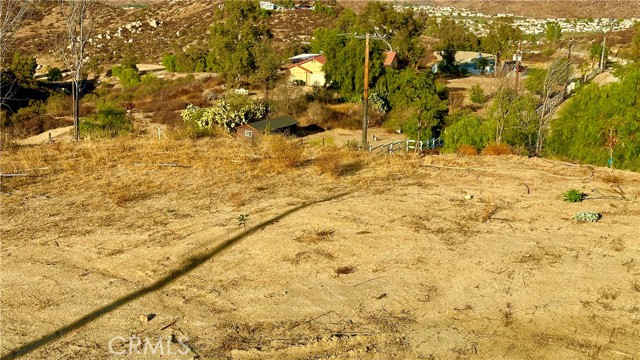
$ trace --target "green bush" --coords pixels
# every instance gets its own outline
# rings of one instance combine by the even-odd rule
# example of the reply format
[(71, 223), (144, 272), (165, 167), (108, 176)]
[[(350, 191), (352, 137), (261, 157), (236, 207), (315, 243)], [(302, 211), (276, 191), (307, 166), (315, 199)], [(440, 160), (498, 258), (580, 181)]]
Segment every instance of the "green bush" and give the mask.
[(70, 96), (60, 93), (53, 93), (47, 100), (45, 106), (45, 110), (47, 114), (54, 116), (63, 116), (72, 114), (72, 100)]
[(551, 135), (548, 142), (548, 152), (552, 155), (562, 158), (603, 166), (607, 165), (618, 168), (640, 171), (640, 111), (640, 98), (637, 91), (640, 86), (640, 64), (636, 64), (623, 69), (620, 75), (622, 78), (620, 82), (606, 85), (601, 87), (596, 84), (591, 84), (581, 87), (567, 103), (561, 112), (559, 118), (553, 121), (551, 125)]
[(488, 99), (488, 98), (485, 94), (483, 89), (482, 88), (479, 84), (476, 84), (471, 87), (470, 92), (470, 97), (471, 101), (477, 104), (485, 104)]
[(51, 82), (61, 81), (62, 79), (62, 73), (61, 69), (57, 67), (52, 67), (47, 73), (47, 80)]
[(118, 78), (122, 87), (127, 88), (132, 87), (140, 83), (141, 81), (138, 71), (134, 68), (122, 66), (114, 66), (111, 72), (113, 76)]
[(585, 194), (575, 189), (571, 189), (567, 191), (566, 191), (562, 196), (564, 200), (565, 201), (573, 203), (577, 202), (581, 202), (585, 199)]
[(133, 125), (132, 118), (127, 115), (126, 109), (113, 103), (103, 103), (98, 105), (98, 113), (82, 120), (80, 126), (81, 134), (95, 138), (114, 137), (130, 133), (133, 131)]
[(168, 72), (176, 72), (176, 56), (172, 54), (167, 54), (163, 57), (162, 62), (162, 64)]
[(486, 147), (489, 143), (493, 141), (495, 136), (495, 122), (490, 120), (486, 120), (468, 112), (461, 112), (450, 118), (452, 122), (448, 127), (446, 127), (443, 133), (444, 144), (443, 149), (444, 152), (456, 152), (461, 145), (468, 145), (472, 146), (478, 151)]

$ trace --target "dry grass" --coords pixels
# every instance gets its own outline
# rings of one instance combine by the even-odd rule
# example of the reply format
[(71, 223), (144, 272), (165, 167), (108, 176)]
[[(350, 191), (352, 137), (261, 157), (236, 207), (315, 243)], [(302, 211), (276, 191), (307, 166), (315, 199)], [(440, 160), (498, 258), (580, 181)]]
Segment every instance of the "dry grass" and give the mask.
[(332, 238), (335, 232), (335, 229), (315, 229), (313, 230), (309, 230), (303, 231), (303, 233), (294, 240), (302, 243), (309, 243), (313, 244), (327, 241)]
[(610, 184), (621, 184), (622, 182), (622, 178), (616, 175), (612, 174), (603, 174), (601, 177), (604, 182)]
[(485, 147), (482, 151), (482, 155), (508, 155), (512, 154), (512, 152), (509, 146), (505, 144), (497, 144), (493, 143), (495, 144), (490, 144)]
[(462, 155), (474, 156), (478, 154), (476, 148), (470, 145), (462, 145), (458, 147), (457, 154)]
[(300, 144), (299, 140), (280, 135), (273, 134), (269, 134), (262, 137), (260, 141), (260, 151), (266, 171), (281, 171), (296, 168), (301, 166), (303, 162), (303, 149)]
[(334, 179), (357, 171), (363, 167), (363, 161), (359, 153), (335, 146), (327, 146), (322, 148), (314, 160), (314, 165), (320, 174), (326, 174), (330, 176)]

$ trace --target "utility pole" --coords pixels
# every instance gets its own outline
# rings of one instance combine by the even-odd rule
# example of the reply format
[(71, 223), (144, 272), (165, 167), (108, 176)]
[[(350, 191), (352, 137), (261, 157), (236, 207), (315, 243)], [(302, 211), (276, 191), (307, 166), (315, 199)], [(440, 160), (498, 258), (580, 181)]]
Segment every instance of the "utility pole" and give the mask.
[(339, 36), (352, 36), (357, 39), (365, 39), (365, 53), (364, 76), (364, 91), (363, 95), (364, 99), (364, 114), (362, 122), (362, 149), (366, 151), (368, 147), (367, 131), (368, 127), (368, 104), (369, 70), (369, 61), (370, 43), (370, 39), (381, 40), (385, 42), (389, 47), (391, 51), (393, 49), (387, 40), (388, 36), (378, 34), (378, 29), (376, 26), (375, 33), (372, 37), (368, 32), (365, 36), (354, 34), (339, 34)]
[(362, 146), (363, 150), (367, 151), (367, 140), (368, 118), (368, 97), (369, 75), (369, 58), (370, 42), (370, 38), (369, 33), (366, 34), (365, 49), (365, 56), (364, 79), (364, 114), (362, 124)]

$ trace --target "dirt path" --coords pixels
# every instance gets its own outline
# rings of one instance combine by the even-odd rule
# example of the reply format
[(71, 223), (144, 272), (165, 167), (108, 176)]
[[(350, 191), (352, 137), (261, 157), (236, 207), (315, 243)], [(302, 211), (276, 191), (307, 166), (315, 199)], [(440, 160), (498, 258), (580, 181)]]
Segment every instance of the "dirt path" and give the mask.
[(71, 133), (73, 130), (73, 126), (67, 126), (50, 130), (34, 136), (24, 139), (18, 141), (18, 144), (23, 145), (37, 145), (47, 143), (49, 142), (50, 138), (55, 141), (67, 141), (71, 139)]

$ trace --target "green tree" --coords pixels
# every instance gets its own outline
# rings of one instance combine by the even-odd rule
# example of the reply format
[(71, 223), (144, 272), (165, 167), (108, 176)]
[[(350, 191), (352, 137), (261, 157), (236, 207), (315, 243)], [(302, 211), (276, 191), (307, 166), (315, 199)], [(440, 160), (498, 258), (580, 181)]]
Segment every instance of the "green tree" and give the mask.
[(561, 103), (560, 99), (566, 95), (566, 88), (571, 72), (571, 66), (568, 60), (564, 57), (555, 60), (550, 66), (546, 73), (542, 89), (542, 93), (540, 97), (542, 103), (539, 112), (539, 120), (537, 128), (536, 143), (534, 155), (538, 156), (542, 155), (545, 142), (549, 132), (551, 119), (555, 111)]
[(553, 121), (551, 135), (548, 142), (548, 150), (552, 155), (572, 160), (603, 166), (609, 164), (614, 167), (640, 171), (640, 107), (640, 65), (634, 64), (622, 70), (619, 75), (622, 81), (600, 87), (596, 84), (589, 84), (580, 88), (563, 109), (557, 119)]
[(177, 71), (176, 62), (176, 56), (173, 54), (165, 54), (165, 55), (162, 60), (162, 64), (166, 69), (167, 71), (171, 72), (175, 72)]
[(503, 81), (500, 85), (493, 98), (493, 102), (489, 108), (488, 117), (494, 127), (494, 134), (493, 141), (498, 144), (505, 143), (514, 146), (521, 146), (526, 148), (532, 153), (534, 152), (537, 124), (537, 115), (536, 111), (537, 101), (531, 96), (522, 96), (518, 94), (508, 81)]
[(478, 152), (493, 141), (495, 125), (491, 120), (487, 120), (469, 112), (460, 112), (453, 115), (449, 121), (451, 124), (444, 129), (443, 134), (444, 143), (443, 150), (446, 152), (456, 152), (461, 145), (469, 145), (475, 147)]
[(470, 97), (471, 101), (477, 104), (483, 104), (487, 102), (488, 98), (485, 94), (484, 90), (483, 89), (480, 85), (481, 84), (474, 84), (470, 89)]
[(35, 74), (37, 66), (36, 59), (32, 56), (22, 54), (18, 52), (14, 54), (14, 56), (11, 65), (11, 69), (19, 80), (25, 80), (32, 79)]
[(479, 57), (476, 61), (476, 65), (480, 70), (481, 75), (484, 75), (486, 72), (487, 67), (491, 64), (490, 63), (489, 58), (482, 56), (484, 57)]
[[(340, 29), (333, 29), (319, 28), (314, 33), (314, 39), (311, 44), (313, 52), (323, 52), (327, 61), (323, 67), (326, 81), (334, 88), (340, 91), (343, 97), (357, 100), (362, 99), (364, 87), (365, 40), (347, 36), (339, 36)], [(370, 59), (369, 78), (369, 85), (374, 84), (382, 72), (382, 45), (377, 41), (371, 41), (369, 55)]]
[(216, 22), (210, 29), (211, 36), (209, 41), (210, 49), (206, 59), (207, 68), (224, 76), (231, 85), (244, 81), (253, 74), (257, 67), (258, 50), (261, 49), (260, 44), (269, 43), (273, 35), (263, 22), (264, 17), (268, 16), (258, 5), (258, 1), (234, 1), (226, 0), (222, 9), (216, 12)]
[(256, 68), (251, 78), (252, 82), (259, 85), (263, 85), (265, 90), (265, 98), (268, 100), (269, 89), (273, 88), (278, 77), (278, 71), (280, 67), (284, 63), (284, 59), (281, 53), (277, 52), (273, 47), (267, 44), (260, 44), (256, 49), (256, 54), (260, 55), (256, 58)]
[(457, 75), (460, 71), (455, 55), (456, 55), (457, 51), (453, 46), (446, 48), (439, 51), (440, 55), (441, 55), (442, 59), (438, 66), (438, 71), (447, 74)]
[(522, 40), (522, 31), (518, 28), (514, 28), (509, 22), (500, 22), (496, 21), (489, 26), (487, 35), (481, 40), (482, 47), (485, 51), (495, 55), (496, 57), (496, 65), (500, 64), (500, 61), (503, 56), (514, 49), (518, 41)]
[(387, 69), (384, 74), (378, 81), (375, 87), (376, 94), (387, 101), (392, 109), (404, 109), (405, 121), (400, 124), (402, 130), (411, 138), (418, 140), (425, 140), (435, 136), (439, 136), (443, 122), (448, 110), (446, 103), (438, 94), (433, 74), (429, 72), (418, 72), (412, 69), (399, 70)]
[(413, 10), (394, 11), (394, 7), (388, 4), (376, 1), (368, 2), (349, 30), (361, 33), (367, 33), (383, 35), (390, 35), (389, 39), (384, 41), (388, 50), (396, 51), (401, 60), (406, 61), (411, 67), (417, 67), (419, 61), (425, 56), (426, 51), (419, 38), (425, 28), (424, 22), (419, 20)]
[(555, 22), (547, 22), (545, 28), (545, 36), (548, 41), (554, 44), (555, 44), (561, 39), (562, 35), (562, 28), (559, 23)]
[(47, 80), (51, 82), (61, 81), (63, 76), (62, 77), (62, 72), (60, 68), (56, 67), (52, 67), (47, 73)]

